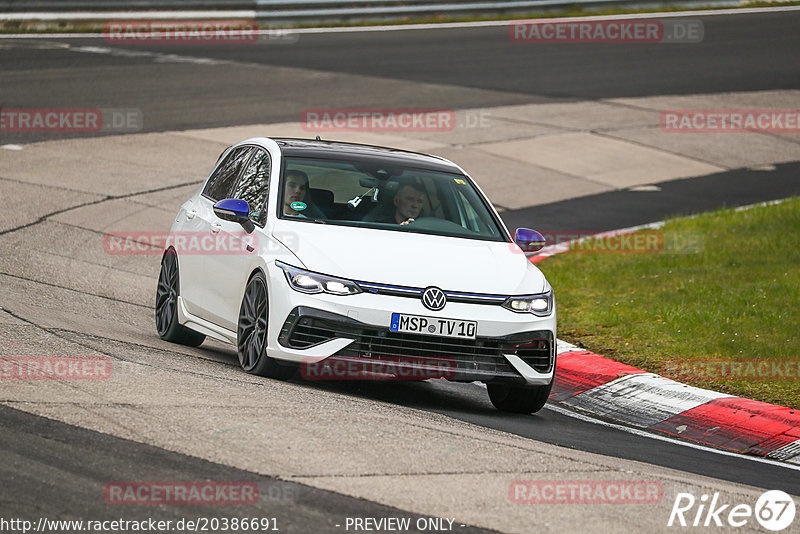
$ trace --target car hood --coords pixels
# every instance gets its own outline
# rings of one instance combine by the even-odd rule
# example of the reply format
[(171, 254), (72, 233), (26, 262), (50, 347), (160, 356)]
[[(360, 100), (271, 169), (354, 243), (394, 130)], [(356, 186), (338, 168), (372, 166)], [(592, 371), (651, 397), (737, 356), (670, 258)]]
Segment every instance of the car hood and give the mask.
[(273, 235), (296, 255), (308, 270), (358, 281), (417, 287), (436, 286), (444, 290), (506, 295), (532, 294), (544, 291), (547, 285), (544, 275), (531, 263), (516, 245), (506, 242), (494, 242), (385, 230), (349, 227), (280, 220), (273, 227)]

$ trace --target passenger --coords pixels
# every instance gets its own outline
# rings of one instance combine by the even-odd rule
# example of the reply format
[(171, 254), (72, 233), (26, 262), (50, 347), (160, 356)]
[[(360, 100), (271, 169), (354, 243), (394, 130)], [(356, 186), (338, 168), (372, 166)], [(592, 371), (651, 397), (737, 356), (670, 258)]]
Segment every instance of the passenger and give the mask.
[(409, 182), (400, 186), (393, 199), (393, 204), (395, 208), (394, 213), (388, 214), (382, 217), (377, 218), (375, 222), (388, 223), (393, 223), (402, 225), (406, 225), (414, 221), (420, 214), (425, 200), (426, 192), (423, 186), (415, 182)]
[(285, 183), (283, 213), (287, 215), (299, 217), (307, 217), (301, 212), (291, 207), (292, 203), (297, 202), (303, 202), (307, 194), (309, 181), (308, 176), (305, 172), (298, 170), (287, 170), (285, 176)]

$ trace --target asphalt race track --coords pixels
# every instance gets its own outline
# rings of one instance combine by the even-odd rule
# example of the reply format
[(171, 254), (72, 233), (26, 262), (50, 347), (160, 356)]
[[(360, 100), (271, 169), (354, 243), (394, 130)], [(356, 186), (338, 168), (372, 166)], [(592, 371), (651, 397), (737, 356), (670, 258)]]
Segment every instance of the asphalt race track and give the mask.
[[(800, 71), (795, 52), (800, 48), (797, 11), (739, 16), (702, 17), (706, 35), (701, 47), (685, 44), (594, 45), (590, 44), (527, 45), (510, 42), (507, 26), (371, 33), (302, 34), (294, 44), (261, 44), (214, 46), (190, 45), (136, 45), (132, 54), (105, 53), (97, 48), (115, 48), (101, 39), (55, 40), (72, 48), (35, 40), (3, 41), (0, 88), (2, 107), (42, 105), (73, 107), (121, 106), (141, 109), (146, 118), (144, 132), (295, 120), (308, 107), (453, 107), (466, 108), (559, 100), (592, 100), (601, 98), (798, 88)], [(386, 101), (386, 90), (391, 91), (391, 102)], [(155, 61), (148, 53), (162, 56)]]
[[(265, 517), (280, 517), (282, 530), (306, 532), (336, 528), (332, 518), (340, 515), (407, 517), (416, 522), (419, 516), (369, 502), (220, 465), (196, 458), (66, 425), (2, 406), (2, 448), (4, 455), (3, 479), (14, 483), (4, 485), (0, 493), (5, 513), (28, 517), (47, 513), (52, 517), (115, 519), (119, 517), (118, 511), (96, 497), (108, 480), (231, 480), (251, 482), (257, 485), (265, 498), (253, 509), (243, 506), (226, 507), (220, 516), (232, 518), (244, 514)], [(157, 515), (160, 519), (177, 521), (182, 517), (207, 515), (201, 506), (190, 506), (182, 508), (173, 507)], [(92, 463), (79, 461), (70, 469), (64, 470), (65, 458), (90, 459)], [(154, 514), (142, 512), (125, 517), (132, 519), (144, 519)], [(483, 529), (464, 526), (458, 530), (465, 532), (490, 532)], [(10, 462), (20, 462), (14, 469), (8, 469)], [(45, 477), (55, 483), (42, 486)], [(33, 499), (20, 498), (20, 494), (37, 497)]]
[[(800, 89), (800, 11), (741, 15), (694, 16), (704, 22), (703, 44), (568, 44), (529, 46), (510, 42), (506, 26), (375, 32), (304, 33), (292, 44), (117, 46), (96, 38), (0, 38), (0, 108), (133, 108), (145, 117), (139, 146), (150, 146), (153, 152), (132, 151), (129, 141), (100, 134), (0, 132), (0, 153), (0, 251), (0, 355), (54, 356), (91, 355), (109, 358), (115, 370), (111, 380), (69, 384), (0, 382), (0, 517), (77, 519), (239, 517), (275, 518), (283, 532), (346, 532), (346, 517), (451, 518), (457, 532), (663, 531), (677, 492), (719, 493), (730, 502), (752, 502), (767, 488), (800, 495), (798, 466), (763, 462), (626, 432), (549, 408), (532, 417), (495, 412), (480, 384), (416, 383), (281, 383), (241, 373), (234, 348), (209, 340), (196, 350), (160, 341), (151, 317), (159, 257), (103, 257), (101, 236), (133, 212), (132, 220), (169, 220), (215, 160), (224, 144), (196, 134), (149, 138), (148, 134), (297, 121), (304, 109), (346, 107), (482, 109), (514, 105), (597, 102), (609, 99), (774, 91), (791, 93)], [(501, 214), (509, 227), (609, 230), (656, 221), (667, 217), (800, 195), (800, 161), (780, 161), (769, 167), (738, 168), (662, 182), (656, 190), (612, 189), (506, 209)], [(509, 482), (547, 478), (659, 480), (664, 487), (664, 499), (654, 506), (522, 505), (509, 502)], [(257, 485), (262, 499), (253, 506), (116, 506), (103, 500), (104, 486), (112, 481), (247, 481)], [(40, 167), (9, 162), (17, 148), (43, 162)], [(85, 153), (69, 154), (77, 142), (89, 143)], [(103, 163), (93, 164), (83, 159), (94, 152)], [(47, 165), (48, 150), (59, 164)]]

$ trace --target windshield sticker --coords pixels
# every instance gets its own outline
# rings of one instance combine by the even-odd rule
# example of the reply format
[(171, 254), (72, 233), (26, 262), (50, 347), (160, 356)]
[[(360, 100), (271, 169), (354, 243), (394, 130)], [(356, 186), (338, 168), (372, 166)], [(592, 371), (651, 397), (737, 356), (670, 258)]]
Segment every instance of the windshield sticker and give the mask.
[(462, 185), (466, 185), (466, 181), (462, 179), (456, 178), (454, 178), (455, 183)]
[(290, 205), (291, 209), (295, 210), (296, 211), (301, 211), (306, 209), (307, 205), (303, 202), (296, 201), (298, 202), (292, 202)]

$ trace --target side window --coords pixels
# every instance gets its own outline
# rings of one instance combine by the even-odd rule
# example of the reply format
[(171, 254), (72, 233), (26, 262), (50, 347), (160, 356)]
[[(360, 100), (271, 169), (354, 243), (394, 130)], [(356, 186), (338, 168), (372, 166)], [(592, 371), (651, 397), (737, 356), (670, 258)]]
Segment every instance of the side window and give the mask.
[(231, 197), (247, 201), (250, 207), (250, 219), (257, 224), (263, 225), (266, 221), (267, 212), (266, 201), (268, 195), (269, 177), (271, 165), (271, 161), (268, 153), (258, 148), (246, 168)]
[(216, 201), (226, 198), (230, 198), (229, 194), (235, 183), (238, 177), (242, 167), (247, 160), (253, 149), (252, 147), (241, 147), (232, 151), (209, 180), (203, 192), (203, 194), (211, 198)]

